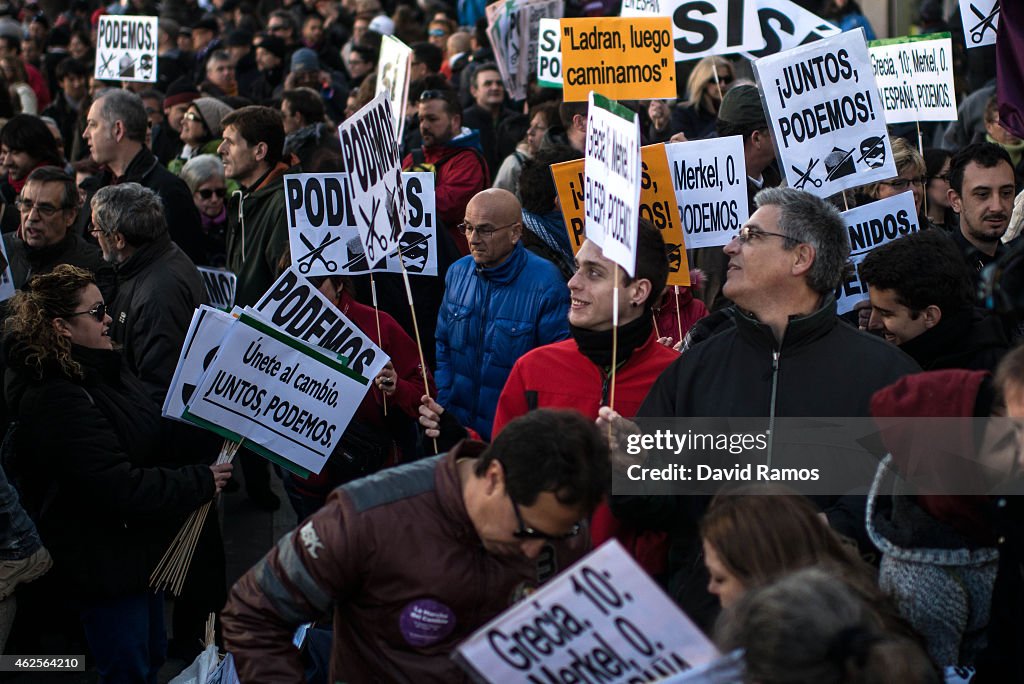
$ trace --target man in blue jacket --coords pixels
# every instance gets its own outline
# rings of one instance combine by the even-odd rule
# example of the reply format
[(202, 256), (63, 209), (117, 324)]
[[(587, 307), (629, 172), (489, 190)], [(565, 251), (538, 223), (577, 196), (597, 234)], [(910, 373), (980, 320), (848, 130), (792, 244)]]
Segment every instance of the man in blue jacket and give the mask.
[(486, 440), (490, 439), (491, 427), (499, 396), (515, 361), (527, 351), (568, 337), (569, 292), (555, 265), (525, 250), (520, 241), (522, 230), (522, 210), (518, 199), (507, 190), (489, 189), (476, 194), (466, 206), (465, 220), (458, 228), (467, 238), (471, 253), (453, 264), (447, 273), (445, 294), (439, 312), (436, 333), (438, 403), (447, 408), (461, 424), (472, 428)]

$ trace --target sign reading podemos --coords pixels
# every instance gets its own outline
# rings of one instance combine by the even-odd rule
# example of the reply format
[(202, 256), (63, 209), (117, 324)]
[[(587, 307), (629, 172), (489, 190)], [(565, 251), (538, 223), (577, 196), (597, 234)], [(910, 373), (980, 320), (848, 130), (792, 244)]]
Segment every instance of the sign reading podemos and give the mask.
[(687, 248), (717, 247), (728, 244), (748, 218), (747, 181), (742, 136), (729, 137), (670, 144), (665, 147)]
[(185, 417), (203, 426), (215, 427), (242, 438), (263, 450), (263, 455), (274, 455), (286, 461), (285, 466), (297, 466), (300, 471), (320, 472), (366, 393), (370, 381), (327, 355), (244, 313), (231, 328), (190, 401)]
[(536, 593), (522, 601), (486, 625), (459, 646), (453, 658), (479, 682), (603, 682), (607, 684), (654, 681), (713, 661), (719, 656), (713, 644), (659, 588), (614, 539), (577, 562)]
[(403, 231), (406, 211), (400, 159), (391, 105), (388, 94), (378, 93), (374, 99), (338, 127), (342, 153), (342, 166), (349, 176), (353, 192), (352, 201), (357, 228), (371, 269), (381, 267), (383, 258), (397, 248)]
[(951, 121), (957, 119), (957, 104), (955, 99), (952, 48), (951, 40), (948, 33), (923, 36), (907, 37), (871, 42), (869, 48), (871, 62), (887, 124), (892, 124), (919, 121)]
[(158, 17), (148, 16), (130, 16), (104, 15), (99, 18), (97, 33), (96, 55), (94, 71), (94, 78), (101, 80), (156, 82), (157, 78)]
[[(366, 273), (369, 269), (356, 224), (348, 174), (295, 174), (285, 176), (285, 194), (292, 262), (303, 275), (344, 275)], [(428, 172), (402, 172), (406, 204), (405, 229), (398, 241), (406, 271), (414, 275), (437, 275), (436, 211), (433, 174)], [(375, 271), (402, 273), (402, 266), (396, 249), (389, 252), (383, 266), (379, 261)]]
[(624, 0), (621, 13), (622, 17), (639, 17), (662, 16), (670, 17), (674, 25), (673, 34), (676, 62), (702, 58), (707, 56), (759, 50), (766, 44), (762, 37), (756, 9), (756, 0)]
[(585, 235), (600, 246), (605, 257), (621, 265), (632, 278), (635, 274), (636, 245), (641, 174), (639, 143), (639, 124), (637, 114), (617, 103), (592, 92), (589, 100), (585, 165), (584, 199), (585, 213)]
[(852, 311), (857, 302), (868, 300), (868, 289), (861, 279), (859, 271), (861, 263), (870, 251), (893, 240), (919, 231), (919, 224), (912, 192), (907, 191), (842, 213), (848, 231), (851, 245), (850, 261), (855, 270), (847, 275), (836, 292), (837, 312), (843, 314)]
[(779, 162), (791, 187), (808, 191), (820, 197), (828, 197), (847, 188), (897, 176), (886, 128), (885, 113), (880, 102), (861, 28), (761, 59), (753, 63), (771, 126)]
[(999, 0), (960, 0), (959, 4), (966, 46), (968, 48), (972, 48), (995, 44), (997, 36), (1000, 11)]
[(671, 50), (671, 22), (666, 16), (635, 19), (607, 18), (561, 19), (561, 43), (565, 101), (584, 101), (592, 90), (620, 100), (639, 99), (676, 98), (675, 67)]

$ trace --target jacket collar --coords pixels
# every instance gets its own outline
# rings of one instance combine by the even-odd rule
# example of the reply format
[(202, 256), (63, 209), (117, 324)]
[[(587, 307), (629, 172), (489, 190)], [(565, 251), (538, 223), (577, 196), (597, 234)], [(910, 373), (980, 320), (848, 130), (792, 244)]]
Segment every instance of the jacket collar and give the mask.
[(159, 163), (155, 156), (144, 145), (135, 156), (126, 168), (124, 174), (120, 177), (114, 177), (114, 184), (130, 182), (141, 182), (155, 167)]
[(506, 285), (515, 280), (526, 265), (528, 259), (527, 252), (521, 241), (516, 243), (510, 255), (502, 263), (490, 268), (475, 267), (477, 275), (497, 285)]
[(812, 313), (801, 316), (790, 316), (781, 344), (776, 342), (772, 328), (761, 322), (752, 314), (733, 305), (730, 310), (740, 335), (756, 344), (765, 344), (774, 350), (790, 350), (808, 345), (826, 335), (838, 324), (834, 294), (826, 295), (820, 307)]
[(164, 254), (173, 247), (168, 233), (164, 233), (153, 241), (144, 245), (135, 252), (125, 261), (116, 267), (118, 280), (122, 281), (135, 276), (148, 268)]
[(469, 544), (478, 539), (476, 530), (466, 508), (462, 483), (459, 476), (457, 462), (466, 458), (474, 459), (480, 456), (486, 448), (486, 444), (474, 440), (464, 439), (443, 456), (435, 477), (435, 485), (438, 492), (439, 505), (445, 516), (452, 524), (456, 538)]

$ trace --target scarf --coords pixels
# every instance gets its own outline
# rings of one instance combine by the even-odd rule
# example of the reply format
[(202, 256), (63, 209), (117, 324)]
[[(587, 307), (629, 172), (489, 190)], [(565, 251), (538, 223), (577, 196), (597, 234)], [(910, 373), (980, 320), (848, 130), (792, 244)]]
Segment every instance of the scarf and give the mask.
[[(606, 369), (611, 366), (612, 352), (612, 330), (594, 331), (570, 325), (570, 333), (575, 341), (580, 352), (598, 366)], [(618, 345), (616, 357), (616, 366), (621, 367), (631, 356), (634, 351), (645, 343), (650, 336), (652, 329), (652, 319), (650, 315), (644, 314), (637, 319), (618, 328)]]
[(1010, 144), (1006, 144), (1000, 143), (994, 139), (990, 135), (986, 134), (985, 138), (987, 142), (993, 143), (998, 145), (1007, 151), (1015, 168), (1019, 165), (1024, 154), (1024, 140), (1020, 140), (1016, 143)]

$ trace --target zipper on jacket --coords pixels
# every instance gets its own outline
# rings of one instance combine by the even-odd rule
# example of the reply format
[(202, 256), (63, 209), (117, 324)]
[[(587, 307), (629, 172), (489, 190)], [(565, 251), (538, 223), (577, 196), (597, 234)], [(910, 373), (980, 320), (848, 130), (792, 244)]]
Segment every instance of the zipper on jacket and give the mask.
[(772, 456), (775, 418), (779, 364), (780, 351), (776, 350), (772, 350), (772, 369), (771, 392), (769, 421), (768, 438), (768, 460), (767, 464), (770, 469), (772, 462)]
[(243, 207), (245, 195), (242, 190), (235, 190), (239, 197), (238, 210), (238, 216), (239, 228), (241, 236), (242, 251), (242, 262), (244, 265), (246, 259), (245, 240), (244, 211)]

